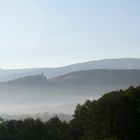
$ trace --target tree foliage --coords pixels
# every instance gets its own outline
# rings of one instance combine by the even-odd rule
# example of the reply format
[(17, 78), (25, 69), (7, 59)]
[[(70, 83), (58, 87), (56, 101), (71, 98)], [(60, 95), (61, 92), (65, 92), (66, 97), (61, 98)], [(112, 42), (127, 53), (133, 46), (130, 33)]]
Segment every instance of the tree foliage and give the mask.
[(140, 87), (130, 87), (126, 90), (115, 91), (105, 94), (100, 99), (92, 101), (88, 100), (82, 105), (77, 105), (73, 118), (69, 123), (61, 122), (57, 116), (44, 123), (40, 119), (35, 120), (31, 118), (28, 118), (24, 120), (13, 120), (5, 121), (1, 118), (0, 127), (0, 140), (57, 140), (140, 140)]
[(80, 134), (78, 137), (79, 138), (75, 137), (75, 140), (77, 139), (81, 140), (81, 139), (88, 140), (97, 140), (112, 139), (117, 140), (115, 139), (122, 140), (136, 140), (140, 139), (140, 87), (134, 88), (135, 87), (131, 87), (126, 90), (115, 91), (110, 93), (106, 94), (96, 101), (86, 101), (82, 106), (78, 105), (75, 111), (74, 118), (71, 122), (71, 126), (72, 125), (77, 128), (71, 130), (73, 130), (73, 135)]

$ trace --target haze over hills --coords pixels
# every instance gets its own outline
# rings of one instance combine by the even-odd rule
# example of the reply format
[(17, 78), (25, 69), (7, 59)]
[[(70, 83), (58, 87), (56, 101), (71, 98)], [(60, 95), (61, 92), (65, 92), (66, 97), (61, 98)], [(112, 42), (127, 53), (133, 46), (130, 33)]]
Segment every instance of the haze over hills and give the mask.
[[(87, 99), (95, 99), (108, 92), (114, 90), (120, 89), (124, 89), (132, 85), (136, 86), (140, 84), (140, 70), (111, 70), (100, 69), (96, 70), (88, 70), (78, 71), (63, 75), (54, 78), (48, 79), (42, 74), (23, 77), (13, 80), (6, 82), (0, 82), (0, 110), (6, 110), (10, 111), (14, 108), (17, 111), (25, 112), (26, 111), (35, 112), (39, 111), (46, 112), (54, 111), (55, 112), (72, 113), (74, 108), (77, 103), (81, 103)], [(8, 106), (5, 109), (4, 105)]]
[(10, 81), (0, 83), (0, 86), (9, 85), (17, 87), (22, 86), (27, 87), (25, 86), (29, 87), (31, 86), (35, 88), (41, 87), (42, 88), (65, 88), (71, 88), (76, 87), (74, 88), (84, 87), (89, 86), (87, 87), (100, 86), (110, 86), (125, 85), (127, 86), (132, 85), (136, 85), (140, 83), (140, 70), (116, 70), (98, 69), (94, 70), (94, 69), (92, 70), (85, 70), (73, 72), (63, 75), (55, 77), (56, 78), (47, 79), (43, 73), (39, 75), (31, 75), (23, 77), (18, 78)]
[(98, 69), (94, 70), (86, 70), (73, 72), (68, 74), (56, 77), (49, 80), (51, 82), (57, 84), (61, 86), (65, 86), (66, 85), (71, 87), (71, 86), (75, 87), (84, 86), (106, 86), (110, 85), (108, 86), (127, 85), (136, 85), (140, 83), (140, 70), (113, 70), (101, 69)]
[[(124, 89), (131, 85), (135, 86), (140, 84), (140, 59), (128, 58), (124, 58), (122, 59), (109, 59), (76, 64), (58, 68), (40, 68), (32, 69), (10, 70), (0, 70), (0, 80), (6, 82), (0, 82), (0, 112), (6, 111), (11, 113), (14, 110), (18, 112), (33, 112), (38, 113), (38, 111), (45, 112), (55, 112), (72, 113), (74, 108), (76, 104), (84, 101), (87, 99), (95, 99), (99, 97), (103, 94), (110, 91), (118, 89)], [(7, 79), (9, 81), (4, 81)]]
[(9, 70), (5, 70), (1, 69), (0, 72), (0, 80), (1, 82), (4, 81), (12, 80), (23, 76), (36, 75), (43, 73), (48, 79), (56, 77), (62, 75), (67, 74), (71, 72), (83, 70), (100, 69), (140, 69), (140, 59), (138, 58), (121, 58), (119, 59), (106, 59), (102, 60), (90, 61), (88, 62), (75, 64), (62, 67), (54, 68), (39, 68), (21, 69)]

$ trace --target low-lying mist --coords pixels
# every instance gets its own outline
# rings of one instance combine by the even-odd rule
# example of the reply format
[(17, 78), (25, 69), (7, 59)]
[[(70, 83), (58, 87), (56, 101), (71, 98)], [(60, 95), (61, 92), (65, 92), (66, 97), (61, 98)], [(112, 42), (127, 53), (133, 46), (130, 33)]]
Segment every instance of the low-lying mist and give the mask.
[(79, 71), (56, 77), (51, 79), (47, 79), (43, 74), (37, 75), (33, 75), (19, 78), (11, 81), (5, 82), (0, 83), (0, 114), (20, 114), (18, 115), (25, 114), (35, 114), (47, 112), (57, 114), (61, 113), (68, 114), (72, 115), (77, 104), (82, 103), (89, 99), (93, 100), (98, 98), (109, 91), (121, 89), (125, 89), (132, 85), (136, 86), (140, 84), (140, 70), (87, 70), (83, 71)]

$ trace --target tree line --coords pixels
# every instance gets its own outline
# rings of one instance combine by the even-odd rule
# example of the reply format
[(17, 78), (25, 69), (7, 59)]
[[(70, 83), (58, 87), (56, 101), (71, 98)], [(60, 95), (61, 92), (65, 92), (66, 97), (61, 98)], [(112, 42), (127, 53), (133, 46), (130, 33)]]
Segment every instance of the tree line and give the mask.
[(43, 122), (39, 119), (35, 119), (29, 118), (22, 120), (1, 120), (0, 127), (0, 140), (139, 140), (140, 138), (140, 86), (136, 87), (130, 87), (126, 90), (120, 90), (111, 92), (104, 95), (99, 99), (92, 101), (88, 100), (83, 104), (77, 106), (74, 113), (73, 118), (69, 123), (60, 121), (58, 117), (54, 117), (47, 122)]

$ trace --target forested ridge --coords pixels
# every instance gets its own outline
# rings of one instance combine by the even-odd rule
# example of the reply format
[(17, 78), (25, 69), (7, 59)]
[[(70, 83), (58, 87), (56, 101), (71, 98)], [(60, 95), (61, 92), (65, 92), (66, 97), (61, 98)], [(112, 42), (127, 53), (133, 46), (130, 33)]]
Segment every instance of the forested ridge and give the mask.
[(1, 119), (0, 128), (0, 140), (139, 140), (140, 138), (140, 86), (136, 87), (130, 87), (126, 90), (120, 90), (111, 92), (103, 95), (100, 99), (91, 101), (87, 100), (83, 105), (78, 104), (74, 112), (73, 119), (69, 122), (61, 122), (57, 116), (53, 118), (46, 122), (42, 122), (40, 119), (36, 119), (28, 118), (24, 120), (9, 120), (9, 121)]

